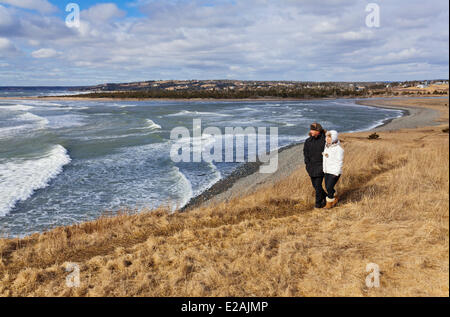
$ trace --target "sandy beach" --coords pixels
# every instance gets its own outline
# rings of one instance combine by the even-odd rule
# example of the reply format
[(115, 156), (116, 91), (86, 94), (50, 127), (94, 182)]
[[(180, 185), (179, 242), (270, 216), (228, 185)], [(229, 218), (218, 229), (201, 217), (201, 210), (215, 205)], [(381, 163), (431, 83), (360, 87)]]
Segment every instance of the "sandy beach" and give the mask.
[[(264, 186), (270, 186), (288, 176), (296, 169), (300, 166), (304, 165), (303, 154), (303, 143), (290, 145), (279, 150), (278, 163), (278, 168), (276, 172), (272, 174), (263, 174), (258, 172), (259, 165), (255, 163), (251, 163), (245, 164), (228, 177), (221, 180), (215, 184), (209, 189), (192, 199), (183, 209), (183, 211), (205, 204), (205, 205), (229, 201), (231, 199), (247, 195), (254, 192)], [(403, 116), (386, 122), (379, 126), (366, 132), (383, 132), (404, 129), (413, 129), (426, 126), (431, 126), (441, 124), (438, 120), (441, 114), (438, 110), (431, 107), (422, 107), (412, 106), (408, 103), (415, 100), (385, 99), (381, 100), (373, 99), (356, 102), (357, 104), (384, 108), (390, 108), (403, 110)]]

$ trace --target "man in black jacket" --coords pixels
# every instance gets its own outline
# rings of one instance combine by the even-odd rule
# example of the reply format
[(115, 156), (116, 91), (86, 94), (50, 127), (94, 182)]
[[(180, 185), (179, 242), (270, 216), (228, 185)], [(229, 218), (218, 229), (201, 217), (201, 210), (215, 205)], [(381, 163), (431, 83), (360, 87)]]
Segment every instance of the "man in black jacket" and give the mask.
[(323, 167), (323, 158), (322, 153), (324, 150), (325, 144), (326, 142), (325, 131), (319, 123), (313, 123), (310, 127), (310, 136), (305, 142), (303, 150), (306, 169), (311, 179), (311, 181), (316, 192), (316, 199), (315, 208), (323, 208), (325, 205), (326, 192), (324, 190), (322, 185), (324, 176)]

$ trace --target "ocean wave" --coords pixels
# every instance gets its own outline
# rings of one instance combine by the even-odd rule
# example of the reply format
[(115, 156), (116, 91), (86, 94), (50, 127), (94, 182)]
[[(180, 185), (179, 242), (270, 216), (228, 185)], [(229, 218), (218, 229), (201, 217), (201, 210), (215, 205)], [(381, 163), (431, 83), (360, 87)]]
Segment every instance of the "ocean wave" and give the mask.
[(5, 127), (0, 127), (0, 139), (7, 138), (15, 137), (19, 134), (27, 132), (34, 130), (44, 129), (49, 123), (48, 119), (33, 114), (28, 112), (26, 112), (14, 118), (11, 120), (20, 122), (22, 124)]
[[(128, 138), (146, 136), (147, 136), (153, 133), (150, 132), (145, 132), (147, 133), (133, 133), (120, 135), (98, 136), (86, 136), (76, 137), (77, 140), (84, 141), (90, 141), (101, 140), (99, 141), (106, 140), (112, 140)], [(141, 128), (143, 129), (139, 129), (137, 130), (142, 130), (146, 128)]]
[[(144, 127), (138, 128), (133, 128), (136, 130), (150, 130), (150, 133), (155, 132), (157, 131), (155, 130), (160, 130), (162, 129), (161, 125), (158, 124), (151, 120), (152, 119), (147, 119), (146, 121), (146, 125)], [(149, 133), (148, 131), (147, 133)]]
[(31, 113), (29, 112), (27, 112), (18, 116), (18, 119), (22, 121), (29, 121), (36, 122), (40, 128), (42, 128), (46, 126), (49, 122), (47, 119)]
[(75, 114), (63, 114), (65, 115), (61, 115), (47, 116), (46, 118), (48, 127), (52, 129), (56, 129), (72, 127), (79, 127), (87, 124), (84, 120), (87, 116), (82, 116)]
[(179, 181), (177, 182), (178, 188), (178, 190), (181, 195), (180, 199), (174, 204), (171, 207), (172, 211), (174, 211), (178, 208), (181, 208), (185, 206), (190, 200), (194, 195), (192, 185), (185, 175), (181, 172), (179, 168), (175, 166), (174, 165), (171, 172)]
[(179, 112), (172, 114), (167, 115), (170, 116), (185, 116), (190, 115), (190, 116), (194, 115), (198, 115), (201, 116), (201, 115), (208, 116), (233, 116), (229, 114), (211, 112), (207, 112), (193, 111), (184, 110)]
[(24, 105), (20, 104), (15, 105), (1, 106), (0, 109), (4, 110), (17, 111), (26, 111), (30, 110), (34, 108), (33, 106)]
[(57, 103), (50, 102), (43, 100), (44, 101), (39, 100), (27, 100), (23, 102), (27, 105), (40, 106), (55, 106), (59, 107), (63, 105), (59, 103)]
[(30, 129), (30, 125), (26, 124), (24, 125), (22, 125), (7, 127), (0, 128), (0, 139), (7, 138), (9, 138), (18, 134)]
[[(80, 106), (77, 104), (73, 104), (69, 105), (65, 104), (50, 102), (46, 101), (34, 100), (25, 100), (17, 109), (22, 110), (21, 107), (24, 110), (29, 110), (34, 108), (38, 108), (40, 110), (50, 110), (48, 111), (59, 110), (65, 111), (74, 110), (86, 110), (91, 108), (88, 106)], [(27, 108), (30, 107), (32, 108)]]
[(256, 109), (248, 107), (245, 107), (241, 108), (235, 110), (244, 111), (257, 111), (260, 109)]
[(134, 107), (138, 105), (134, 104), (127, 104), (112, 102), (104, 102), (98, 101), (102, 103), (102, 105), (110, 107), (117, 107), (119, 108)]
[(9, 211), (13, 209), (17, 202), (26, 200), (31, 197), (36, 190), (49, 186), (49, 181), (61, 173), (64, 166), (71, 162), (71, 159), (64, 147), (60, 145), (56, 145), (44, 156), (31, 160), (18, 160), (1, 164), (0, 165), (0, 216), (5, 216)]
[(223, 137), (220, 135), (214, 135), (203, 133), (202, 135), (198, 137), (194, 137), (180, 138), (176, 140), (173, 141), (175, 141), (177, 145), (181, 146), (185, 145), (189, 145), (190, 147), (194, 147), (194, 145), (202, 146), (201, 147), (201, 151), (206, 150), (204, 149), (217, 141)]
[(157, 129), (161, 129), (162, 127), (158, 124), (156, 124), (153, 120), (149, 119), (146, 120), (147, 124), (147, 128), (153, 130)]

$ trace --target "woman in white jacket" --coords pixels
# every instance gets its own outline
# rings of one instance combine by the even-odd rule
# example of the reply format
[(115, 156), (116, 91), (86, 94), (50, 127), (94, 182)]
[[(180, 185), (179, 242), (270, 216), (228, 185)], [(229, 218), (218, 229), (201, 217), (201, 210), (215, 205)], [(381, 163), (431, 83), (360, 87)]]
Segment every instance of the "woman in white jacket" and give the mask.
[(323, 170), (325, 174), (325, 185), (327, 193), (326, 202), (327, 202), (325, 208), (328, 209), (332, 208), (338, 203), (338, 198), (336, 194), (336, 190), (334, 188), (340, 177), (342, 173), (343, 162), (344, 158), (344, 150), (341, 146), (338, 137), (338, 132), (334, 130), (326, 132), (326, 142), (323, 154)]

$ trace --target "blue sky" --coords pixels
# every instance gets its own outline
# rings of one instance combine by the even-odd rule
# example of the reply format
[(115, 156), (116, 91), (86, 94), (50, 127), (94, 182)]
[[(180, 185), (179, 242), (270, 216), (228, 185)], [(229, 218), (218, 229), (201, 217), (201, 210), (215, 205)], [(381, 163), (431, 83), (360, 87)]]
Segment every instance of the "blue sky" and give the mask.
[[(85, 85), (112, 82), (169, 79), (229, 79), (262, 80), (339, 81), (364, 81), (448, 78), (449, 32), (449, 9), (447, 1), (399, 0), (395, 1), (379, 0), (237, 0), (150, 0), (95, 1), (0, 0), (0, 86), (17, 85)], [(72, 1), (81, 8), (79, 28), (69, 28), (65, 23), (65, 6)], [(376, 3), (380, 9), (380, 27), (369, 27), (366, 23), (366, 5)]]

